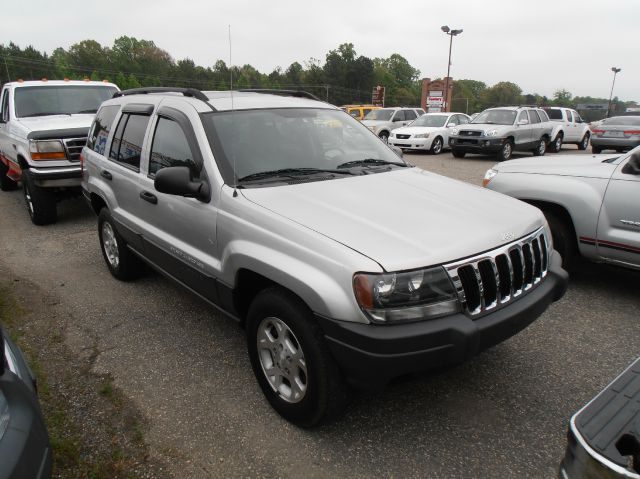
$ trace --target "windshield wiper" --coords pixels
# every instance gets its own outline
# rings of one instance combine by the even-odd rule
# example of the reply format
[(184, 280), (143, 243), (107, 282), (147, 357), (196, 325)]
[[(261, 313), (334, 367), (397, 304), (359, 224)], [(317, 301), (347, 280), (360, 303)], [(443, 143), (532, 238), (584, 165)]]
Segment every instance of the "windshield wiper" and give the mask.
[(303, 167), (298, 168), (285, 168), (260, 172), (251, 174), (238, 179), (238, 181), (250, 181), (281, 176), (290, 176), (309, 175), (319, 173), (329, 173), (345, 175), (344, 174), (352, 175), (355, 174), (349, 171), (330, 169), (326, 169)]
[(40, 113), (35, 113), (21, 116), (20, 118), (35, 117), (44, 116), (65, 115), (71, 116), (72, 115), (68, 113), (58, 112), (38, 112)]
[(366, 159), (350, 161), (345, 163), (340, 164), (337, 168), (348, 168), (356, 166), (364, 166), (387, 165), (394, 165), (404, 167), (408, 167), (409, 165), (403, 162), (391, 162), (386, 160), (370, 158), (366, 158)]

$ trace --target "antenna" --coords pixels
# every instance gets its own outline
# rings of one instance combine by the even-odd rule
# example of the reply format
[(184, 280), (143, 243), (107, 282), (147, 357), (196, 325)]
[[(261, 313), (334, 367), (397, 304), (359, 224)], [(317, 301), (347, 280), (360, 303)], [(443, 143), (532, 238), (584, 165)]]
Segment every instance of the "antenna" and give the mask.
[(231, 144), (232, 148), (231, 148), (233, 168), (234, 182), (234, 186), (233, 197), (238, 197), (237, 188), (236, 156), (235, 145), (235, 112), (234, 105), (233, 82), (232, 53), (231, 30), (231, 26), (229, 23), (228, 28), (229, 54), (230, 89), (231, 108), (232, 122), (232, 127), (231, 129), (232, 133)]

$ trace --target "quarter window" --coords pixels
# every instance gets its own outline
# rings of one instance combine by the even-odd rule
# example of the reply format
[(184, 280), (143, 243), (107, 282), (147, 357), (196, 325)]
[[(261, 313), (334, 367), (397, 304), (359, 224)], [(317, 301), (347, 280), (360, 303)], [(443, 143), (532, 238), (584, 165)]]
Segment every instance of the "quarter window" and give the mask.
[(193, 153), (190, 147), (185, 134), (181, 127), (174, 121), (166, 118), (160, 117), (156, 127), (151, 152), (149, 164), (149, 175), (155, 175), (156, 172), (165, 167), (186, 166), (190, 168), (192, 176), (197, 178), (199, 173), (194, 158)]
[(8, 122), (9, 120), (9, 90), (8, 88), (4, 90), (2, 100), (1, 113), (1, 117), (4, 122)]
[(98, 154), (103, 155), (105, 154), (106, 143), (113, 123), (120, 107), (117, 104), (112, 106), (106, 106), (101, 108), (96, 117), (88, 137), (87, 146)]
[(417, 118), (417, 115), (415, 111), (413, 110), (405, 110), (405, 120), (409, 121), (413, 120)]
[(122, 164), (132, 167), (139, 170), (142, 147), (144, 136), (149, 120), (149, 116), (132, 114), (123, 114), (120, 120), (111, 146), (110, 155), (110, 159)]

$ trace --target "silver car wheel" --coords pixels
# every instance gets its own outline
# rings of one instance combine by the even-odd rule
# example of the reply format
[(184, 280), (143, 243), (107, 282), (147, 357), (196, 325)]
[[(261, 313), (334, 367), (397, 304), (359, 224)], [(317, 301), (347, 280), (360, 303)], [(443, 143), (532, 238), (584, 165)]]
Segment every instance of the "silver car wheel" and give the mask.
[(116, 239), (114, 231), (110, 223), (104, 222), (102, 225), (101, 231), (103, 248), (106, 257), (109, 263), (114, 269), (118, 268), (120, 260), (119, 255), (117, 239)]
[(560, 136), (558, 136), (555, 141), (555, 143), (554, 148), (556, 152), (560, 151), (562, 146), (562, 137)]
[(546, 152), (546, 144), (544, 140), (540, 140), (538, 151), (539, 154), (542, 155)]
[(291, 403), (298, 403), (304, 398), (307, 390), (307, 371), (305, 357), (300, 344), (292, 330), (281, 320), (275, 317), (267, 317), (261, 321), (257, 329), (257, 352), (263, 372), (272, 389), (285, 401)]
[(442, 140), (440, 138), (437, 138), (434, 140), (434, 144), (432, 148), (433, 153), (437, 155), (437, 154), (441, 153), (443, 146)]
[(510, 142), (506, 142), (503, 147), (503, 157), (507, 159), (511, 157), (512, 151), (511, 143)]

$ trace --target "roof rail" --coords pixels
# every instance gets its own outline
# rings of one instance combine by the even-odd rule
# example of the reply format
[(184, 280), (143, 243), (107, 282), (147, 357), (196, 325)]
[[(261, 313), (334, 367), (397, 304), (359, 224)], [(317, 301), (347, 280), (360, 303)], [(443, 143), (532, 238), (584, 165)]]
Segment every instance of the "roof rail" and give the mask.
[(248, 92), (270, 94), (278, 95), (283, 96), (289, 96), (302, 98), (306, 98), (314, 100), (321, 101), (318, 97), (308, 92), (300, 90), (292, 90), (270, 89), (239, 89), (238, 92)]
[(113, 98), (124, 96), (139, 94), (162, 93), (181, 93), (185, 96), (195, 98), (200, 100), (207, 104), (213, 111), (218, 111), (209, 103), (209, 99), (202, 91), (192, 88), (166, 87), (144, 87), (140, 88), (136, 88), (118, 91), (113, 94)]

